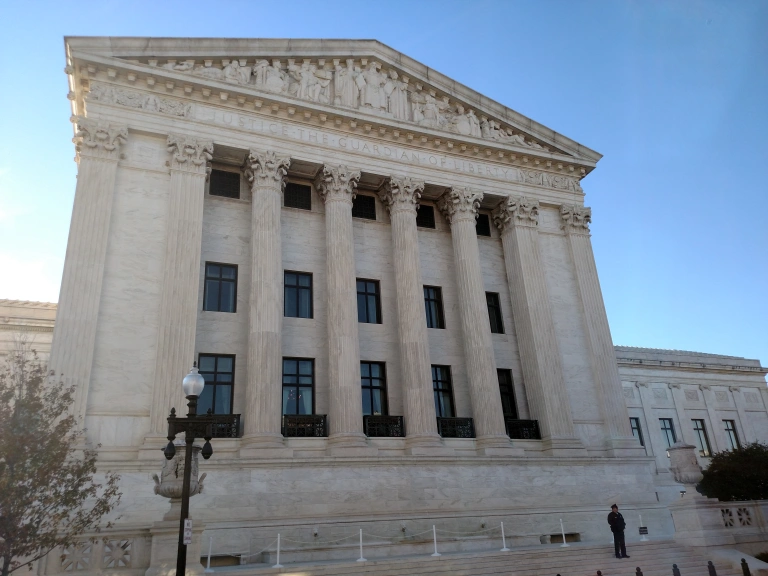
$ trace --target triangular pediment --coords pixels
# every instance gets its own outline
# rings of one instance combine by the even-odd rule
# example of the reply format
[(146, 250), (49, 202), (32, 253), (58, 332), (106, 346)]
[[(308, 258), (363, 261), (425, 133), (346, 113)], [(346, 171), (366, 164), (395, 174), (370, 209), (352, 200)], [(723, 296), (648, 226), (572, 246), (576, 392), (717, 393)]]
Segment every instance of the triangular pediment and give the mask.
[(117, 67), (125, 68), (121, 74), (132, 82), (143, 79), (148, 86), (185, 87), (185, 91), (200, 90), (206, 95), (216, 92), (243, 105), (247, 101), (258, 107), (287, 106), (292, 115), (298, 108), (308, 115), (354, 117), (353, 124), (362, 123), (367, 131), (389, 130), (439, 146), (443, 143), (499, 157), (532, 156), (579, 166), (582, 175), (590, 171), (602, 155), (565, 137), (376, 41), (364, 40), (186, 39), (75, 37), (67, 39), (69, 63), (89, 62), (106, 67), (110, 77), (117, 77)]

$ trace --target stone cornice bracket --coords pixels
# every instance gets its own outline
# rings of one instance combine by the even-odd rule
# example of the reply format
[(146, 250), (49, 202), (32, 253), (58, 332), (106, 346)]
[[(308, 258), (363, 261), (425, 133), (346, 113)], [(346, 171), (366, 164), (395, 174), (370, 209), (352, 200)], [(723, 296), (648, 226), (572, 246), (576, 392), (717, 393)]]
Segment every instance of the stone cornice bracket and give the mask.
[(671, 389), (680, 389), (681, 387), (682, 386), (678, 383), (668, 383), (667, 386)]
[(589, 227), (591, 223), (591, 208), (574, 205), (561, 205), (560, 213), (562, 221), (561, 226), (566, 233), (589, 234), (590, 232)]
[(269, 151), (261, 152), (251, 149), (243, 167), (243, 171), (252, 188), (270, 188), (279, 189), (282, 194), (285, 184), (284, 178), (291, 163), (291, 157), (280, 157), (273, 151)]
[(635, 382), (635, 386), (639, 388), (641, 387), (648, 388), (648, 383), (646, 382)]
[(464, 219), (472, 219), (473, 222), (476, 221), (480, 204), (483, 198), (483, 192), (464, 187), (452, 187), (445, 192), (437, 201), (437, 207), (449, 223)]
[(425, 185), (424, 181), (415, 180), (407, 176), (402, 176), (392, 175), (379, 193), (379, 197), (390, 213), (398, 211), (411, 211), (415, 213), (419, 206), (419, 201)]
[(357, 193), (357, 185), (361, 176), (361, 172), (343, 165), (334, 166), (328, 165), (324, 165), (321, 171), (318, 175), (315, 181), (315, 187), (317, 191), (326, 203), (333, 201), (344, 201), (351, 204)]
[(82, 156), (116, 161), (120, 158), (119, 147), (127, 141), (128, 133), (127, 126), (115, 125), (108, 122), (77, 116), (74, 120), (76, 127), (76, 133), (72, 140), (75, 145), (78, 159)]
[(729, 390), (732, 392), (740, 392), (741, 390), (742, 389), (738, 386), (729, 386)]
[(179, 170), (201, 174), (208, 174), (209, 170), (209, 163), (212, 158), (213, 148), (213, 142), (199, 139), (185, 135), (169, 134), (167, 140), (167, 149), (171, 156), (170, 167), (174, 170)]
[(699, 387), (700, 390), (705, 391), (710, 391), (711, 389), (711, 385), (707, 384), (700, 384)]
[(537, 227), (539, 222), (539, 202), (524, 196), (518, 197), (510, 196), (505, 199), (493, 210), (492, 215), (493, 220), (498, 229), (503, 233), (507, 226), (516, 226)]

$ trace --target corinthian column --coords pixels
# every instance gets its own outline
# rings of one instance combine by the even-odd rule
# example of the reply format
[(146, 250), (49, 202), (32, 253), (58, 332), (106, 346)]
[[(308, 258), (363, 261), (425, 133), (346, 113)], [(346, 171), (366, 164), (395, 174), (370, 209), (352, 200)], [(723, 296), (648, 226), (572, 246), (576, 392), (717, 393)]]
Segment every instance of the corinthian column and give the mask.
[(282, 401), (282, 336), (283, 314), (283, 278), (281, 240), (281, 210), (285, 175), (290, 164), (290, 157), (279, 157), (273, 151), (261, 152), (251, 150), (245, 164), (245, 174), (251, 185), (252, 201), (251, 255), (252, 263), (249, 317), (248, 368), (244, 422), (246, 451), (252, 448), (282, 448), (283, 440), (281, 433)]
[(561, 210), (561, 221), (573, 262), (576, 280), (584, 314), (585, 327), (593, 375), (596, 381), (598, 394), (605, 423), (606, 447), (614, 456), (633, 455), (639, 452), (637, 445), (631, 433), (628, 414), (625, 403), (606, 312), (600, 286), (589, 233), (589, 225), (591, 221), (591, 209), (572, 205), (562, 205)]
[(165, 436), (168, 428), (167, 417), (171, 407), (183, 408), (185, 402), (181, 382), (194, 361), (200, 270), (204, 193), (208, 164), (212, 156), (214, 143), (182, 135), (170, 134), (167, 141), (170, 156), (170, 185), (159, 324), (151, 415), (152, 433)]
[(564, 377), (560, 352), (557, 340), (539, 246), (538, 233), (538, 201), (525, 198), (507, 197), (493, 212), (493, 220), (501, 232), (504, 257), (511, 297), (515, 327), (520, 351), (523, 374), (532, 415), (539, 421), (545, 447), (553, 454), (572, 454), (577, 451), (583, 453), (583, 445), (576, 437)]
[(480, 261), (476, 230), (476, 221), (479, 205), (483, 197), (482, 192), (462, 187), (454, 187), (445, 192), (437, 202), (438, 208), (450, 224), (458, 288), (460, 314), (462, 322), (464, 348), (478, 448), (488, 454), (500, 450), (505, 452), (511, 449), (511, 443), (506, 433), (500, 394)]
[(314, 184), (325, 203), (327, 264), (328, 319), (330, 407), (330, 437), (331, 453), (343, 453), (366, 448), (366, 439), (362, 432), (362, 403), (357, 315), (356, 281), (351, 210), (361, 172), (342, 166), (331, 166), (325, 165)]
[(442, 446), (437, 431), (429, 355), (429, 345), (424, 314), (424, 299), (419, 257), (416, 215), (424, 183), (404, 176), (392, 176), (379, 195), (383, 203), (390, 212), (394, 253), (394, 266), (397, 302), (398, 326), (407, 436), (407, 444), (412, 454), (418, 446), (433, 447)]
[(77, 418), (84, 419), (90, 382), (104, 267), (119, 151), (128, 134), (127, 127), (79, 117), (76, 121), (76, 134), (73, 140), (77, 149), (78, 172), (76, 190), (49, 364), (49, 368), (68, 385), (75, 385), (76, 389), (72, 412)]

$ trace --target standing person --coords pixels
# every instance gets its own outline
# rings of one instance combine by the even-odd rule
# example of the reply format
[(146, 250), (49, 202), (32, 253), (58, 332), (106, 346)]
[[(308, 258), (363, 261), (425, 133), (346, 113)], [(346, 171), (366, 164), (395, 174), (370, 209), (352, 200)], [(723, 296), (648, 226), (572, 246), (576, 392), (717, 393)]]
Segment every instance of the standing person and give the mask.
[(630, 558), (626, 552), (624, 535), (624, 531), (626, 524), (622, 514), (618, 512), (618, 506), (613, 504), (607, 519), (613, 534), (615, 551), (616, 558)]

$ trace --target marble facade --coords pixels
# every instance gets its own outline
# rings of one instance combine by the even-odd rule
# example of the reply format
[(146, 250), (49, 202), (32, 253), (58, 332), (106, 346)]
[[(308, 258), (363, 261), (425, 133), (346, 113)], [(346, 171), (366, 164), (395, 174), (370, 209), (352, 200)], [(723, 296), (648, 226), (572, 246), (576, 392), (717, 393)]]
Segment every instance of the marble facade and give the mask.
[[(378, 534), (442, 520), (461, 530), (489, 515), (509, 520), (511, 537), (534, 538), (557, 530), (552, 519), (562, 517), (585, 539), (603, 538), (605, 507), (614, 501), (641, 512), (660, 534), (674, 530), (657, 488), (666, 463), (639, 445), (630, 428), (622, 360), (617, 365), (593, 256), (581, 182), (602, 156), (375, 41), (104, 38), (67, 37), (67, 65), (79, 174), (50, 366), (79, 388), (75, 410), (86, 422), (89, 441), (102, 444), (100, 466), (121, 472), (126, 492), (119, 522), (148, 529), (168, 505), (152, 492), (151, 473), (160, 469), (169, 408), (184, 406), (180, 382), (199, 353), (235, 356), (233, 412), (242, 415), (242, 437), (214, 440), (214, 457), (201, 465), (208, 474), (204, 492), (193, 499), (192, 512), (220, 548), (282, 532), (300, 535), (308, 526), (323, 525), (328, 539), (353, 524), (378, 526)], [(328, 437), (286, 439), (281, 432), (281, 382), (283, 357), (312, 358), (315, 366), (315, 414), (328, 414)], [(362, 429), (360, 360), (386, 363), (389, 414), (405, 416), (405, 438), (367, 438)], [(450, 366), (456, 416), (474, 419), (476, 438), (441, 438), (436, 425), (430, 365)], [(205, 262), (237, 265), (236, 313), (203, 311)], [(496, 368), (511, 371), (519, 418), (538, 420), (542, 439), (512, 440), (506, 435)], [(313, 318), (283, 317), (283, 273), (287, 270), (313, 274)], [(373, 279), (380, 283), (382, 322), (358, 323), (355, 278)], [(426, 329), (422, 289), (441, 286), (446, 329)], [(209, 170), (239, 174), (239, 199), (210, 194)], [(310, 186), (310, 210), (283, 206), (285, 183)], [(499, 294), (504, 333), (491, 333), (484, 292)], [(376, 219), (352, 218), (352, 206), (358, 196), (371, 196)], [(435, 228), (417, 227), (417, 210), (428, 205), (435, 211)], [(479, 214), (491, 221), (490, 236), (477, 236), (475, 225)]]

